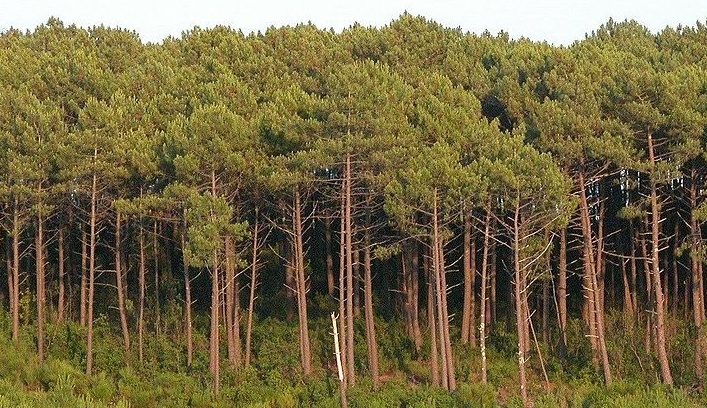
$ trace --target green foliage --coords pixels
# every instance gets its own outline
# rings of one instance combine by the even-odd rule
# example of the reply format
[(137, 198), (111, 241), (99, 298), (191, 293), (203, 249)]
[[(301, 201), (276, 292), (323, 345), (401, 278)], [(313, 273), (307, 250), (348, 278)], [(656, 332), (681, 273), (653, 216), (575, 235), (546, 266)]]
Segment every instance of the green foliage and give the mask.
[[(429, 337), (417, 356), (401, 315), (399, 256), (407, 250), (402, 241), (429, 242), (433, 218), (438, 218), (449, 280), (449, 313), (459, 311), (458, 236), (463, 215), (490, 211), (495, 221), (497, 290), (509, 288), (509, 214), (518, 209), (524, 240), (517, 254), (525, 260), (558, 255), (544, 232), (573, 226), (578, 188), (588, 193), (592, 231), (604, 228), (607, 348), (616, 383), (604, 388), (594, 366), (587, 325), (579, 318), (582, 305), (578, 241), (570, 244), (568, 348), (562, 356), (555, 347), (558, 329), (553, 326), (549, 343), (540, 345), (552, 383), (544, 390), (534, 349), (528, 363), (532, 397), (536, 407), (693, 406), (697, 398), (679, 390), (699, 383), (693, 360), (707, 329), (688, 321), (692, 306), (688, 262), (704, 258), (705, 176), (707, 113), (707, 31), (703, 23), (653, 34), (636, 22), (609, 22), (574, 46), (559, 48), (501, 34), (470, 35), (406, 13), (382, 29), (355, 25), (339, 33), (306, 24), (246, 36), (230, 28), (194, 29), (160, 44), (143, 45), (133, 32), (99, 26), (87, 30), (52, 19), (32, 32), (6, 31), (0, 34), (0, 193), (3, 282), (11, 283), (13, 254), (18, 257), (18, 339), (10, 341), (11, 313), (0, 311), (0, 406), (135, 407), (172, 406), (338, 406), (328, 314), (337, 303), (323, 288), (325, 250), (336, 256), (336, 243), (324, 249), (318, 216), (337, 217), (343, 158), (352, 158), (354, 243), (360, 248), (364, 234), (373, 244), (376, 325), (383, 383), (375, 392), (370, 384), (362, 318), (355, 321), (355, 368), (360, 377), (349, 393), (351, 406), (518, 406), (516, 340), (511, 328), (495, 322), (488, 335), (488, 384), (479, 384), (479, 351), (469, 345), (455, 345), (454, 359), (461, 385), (453, 394), (431, 387)], [(297, 331), (283, 277), (289, 254), (287, 228), (262, 237), (251, 367), (234, 369), (224, 362), (222, 392), (210, 393), (207, 268), (221, 269), (226, 254), (238, 259), (237, 272), (246, 269), (254, 207), (269, 225), (289, 224), (293, 197), (301, 198), (307, 271), (307, 291), (315, 375), (304, 379), (300, 367)], [(678, 307), (665, 319), (676, 389), (657, 387), (655, 351), (645, 352), (646, 317), (653, 309), (642, 296), (647, 285), (643, 265), (638, 265), (636, 317), (620, 315), (621, 262), (631, 257), (625, 225), (642, 235), (641, 223), (649, 214), (646, 197), (655, 184), (661, 207), (661, 239), (659, 255), (668, 280), (666, 305)], [(81, 240), (92, 214), (89, 195), (96, 180), (96, 289), (93, 342), (96, 375), (85, 376), (87, 329), (75, 322), (86, 260)], [(135, 334), (139, 293), (136, 258), (147, 221), (158, 227), (157, 246), (147, 251), (148, 309), (142, 362), (138, 361)], [(126, 351), (117, 329), (114, 240), (116, 211), (122, 215), (127, 314), (132, 346)], [(36, 352), (39, 287), (32, 250), (46, 246), (46, 361), (40, 362)], [(66, 233), (64, 268), (68, 307), (61, 323), (57, 323), (59, 253), (54, 235), (59, 228)], [(186, 367), (184, 283), (192, 283), (194, 362)], [(531, 278), (548, 279), (555, 270), (539, 263), (524, 265)], [(46, 224), (44, 243), (34, 241), (39, 215)], [(241, 305), (248, 294), (245, 276), (239, 272)], [(233, 253), (225, 254), (225, 237), (233, 238)], [(1, 310), (11, 291), (0, 288)], [(512, 307), (499, 291), (499, 309)], [(457, 339), (459, 318), (453, 318), (451, 331)], [(653, 161), (648, 142), (657, 147)], [(176, 244), (185, 233), (186, 247)]]

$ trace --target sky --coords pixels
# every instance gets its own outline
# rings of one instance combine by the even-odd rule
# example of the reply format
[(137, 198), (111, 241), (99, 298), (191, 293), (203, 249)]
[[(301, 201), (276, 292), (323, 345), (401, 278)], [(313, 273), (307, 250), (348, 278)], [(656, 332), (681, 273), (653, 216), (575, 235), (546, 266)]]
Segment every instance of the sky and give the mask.
[(406, 11), (414, 15), (420, 15), (446, 26), (476, 33), (505, 31), (513, 38), (524, 37), (557, 45), (568, 45), (590, 33), (611, 18), (618, 21), (632, 18), (656, 33), (667, 26), (694, 26), (697, 21), (707, 22), (707, 0), (448, 0), (407, 1), (393, 0), (313, 0), (309, 1), (289, 0), (191, 0), (0, 0), (0, 32), (9, 29), (32, 30), (52, 17), (57, 17), (65, 23), (86, 27), (101, 25), (124, 28), (136, 31), (144, 42), (160, 42), (168, 36), (180, 37), (182, 32), (196, 26), (207, 28), (217, 25), (227, 25), (246, 33), (264, 31), (269, 27), (311, 22), (321, 28), (341, 30), (356, 22), (366, 26), (385, 26)]

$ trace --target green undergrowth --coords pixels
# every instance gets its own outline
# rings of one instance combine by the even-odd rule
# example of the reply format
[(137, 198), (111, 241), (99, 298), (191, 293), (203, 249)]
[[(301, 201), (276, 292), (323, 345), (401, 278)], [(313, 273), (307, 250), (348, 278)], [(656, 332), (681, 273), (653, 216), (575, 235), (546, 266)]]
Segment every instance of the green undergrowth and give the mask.
[[(37, 360), (32, 326), (22, 326), (19, 342), (10, 341), (9, 321), (2, 315), (0, 325), (0, 407), (282, 407), (339, 407), (338, 382), (334, 375), (329, 326), (326, 317), (314, 319), (310, 326), (316, 370), (312, 378), (304, 378), (300, 373), (296, 323), (270, 318), (258, 321), (253, 334), (253, 362), (248, 368), (229, 369), (224, 359), (221, 390), (216, 396), (210, 391), (211, 379), (208, 373), (208, 342), (201, 328), (194, 333), (195, 351), (192, 367), (186, 368), (184, 341), (178, 333), (146, 334), (143, 363), (139, 362), (135, 343), (129, 353), (125, 353), (118, 333), (112, 332), (106, 322), (99, 318), (96, 323), (94, 375), (85, 375), (85, 329), (74, 323), (48, 326), (48, 357), (41, 363)], [(520, 407), (515, 340), (511, 331), (498, 324), (488, 339), (488, 384), (481, 383), (479, 348), (455, 344), (455, 363), (458, 389), (451, 393), (431, 385), (431, 372), (425, 348), (429, 346), (428, 339), (417, 356), (401, 322), (379, 320), (379, 345), (382, 382), (375, 390), (366, 369), (366, 348), (362, 325), (357, 322), (357, 383), (347, 392), (349, 407)], [(590, 350), (582, 344), (568, 351), (564, 359), (555, 358), (556, 350), (539, 345), (548, 378), (546, 382), (535, 349), (529, 363), (530, 396), (535, 407), (583, 408), (604, 407), (704, 407), (707, 400), (689, 386), (692, 381), (680, 379), (676, 388), (667, 388), (650, 379), (641, 378), (649, 369), (631, 361), (621, 347), (634, 347), (626, 338), (610, 339), (608, 346), (616, 360), (615, 373), (619, 380), (607, 387), (591, 366)], [(570, 338), (581, 335), (577, 322), (570, 326)]]

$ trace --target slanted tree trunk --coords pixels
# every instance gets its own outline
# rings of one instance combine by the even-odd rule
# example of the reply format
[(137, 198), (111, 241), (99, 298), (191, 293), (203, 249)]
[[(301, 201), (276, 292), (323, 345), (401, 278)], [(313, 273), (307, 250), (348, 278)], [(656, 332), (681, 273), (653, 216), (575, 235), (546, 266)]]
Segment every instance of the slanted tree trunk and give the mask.
[[(660, 274), (659, 254), (660, 248), (660, 209), (657, 196), (657, 182), (653, 176), (650, 180), (651, 229), (651, 261), (653, 286), (655, 297), (657, 346), (658, 358), (660, 365), (663, 382), (668, 385), (672, 385), (673, 381), (666, 349), (665, 328), (665, 307), (664, 296), (661, 283)], [(656, 162), (653, 143), (652, 134), (648, 133), (648, 144), (649, 158), (651, 166), (655, 166)]]
[(127, 319), (127, 315), (125, 303), (125, 292), (122, 259), (122, 251), (121, 244), (122, 236), (121, 232), (122, 228), (122, 220), (120, 211), (116, 211), (116, 222), (115, 245), (115, 263), (116, 283), (118, 307), (120, 318), (121, 329), (123, 337), (124, 348), (127, 353), (130, 347), (129, 329)]

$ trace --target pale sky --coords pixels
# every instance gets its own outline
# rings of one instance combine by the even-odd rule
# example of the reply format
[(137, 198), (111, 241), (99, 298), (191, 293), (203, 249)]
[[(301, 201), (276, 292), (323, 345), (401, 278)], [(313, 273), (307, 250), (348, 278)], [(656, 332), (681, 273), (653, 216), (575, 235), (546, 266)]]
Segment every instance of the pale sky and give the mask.
[(707, 22), (707, 0), (439, 0), (434, 1), (368, 0), (314, 0), (310, 1), (284, 0), (201, 0), (195, 1), (169, 0), (0, 0), (0, 32), (12, 27), (24, 30), (32, 30), (53, 16), (60, 18), (64, 23), (88, 27), (100, 24), (136, 30), (144, 42), (160, 42), (168, 36), (180, 37), (182, 32), (197, 26), (205, 28), (220, 24), (240, 29), (245, 33), (266, 29), (271, 26), (293, 25), (310, 21), (320, 28), (333, 28), (338, 31), (356, 22), (366, 26), (384, 26), (406, 11), (414, 15), (422, 15), (445, 26), (477, 33), (487, 30), (494, 34), (502, 30), (508, 32), (512, 38), (525, 37), (535, 40), (545, 40), (554, 44), (570, 44), (597, 28), (611, 17), (615, 20), (634, 19), (654, 32), (669, 26), (685, 25), (694, 26), (696, 21)]

